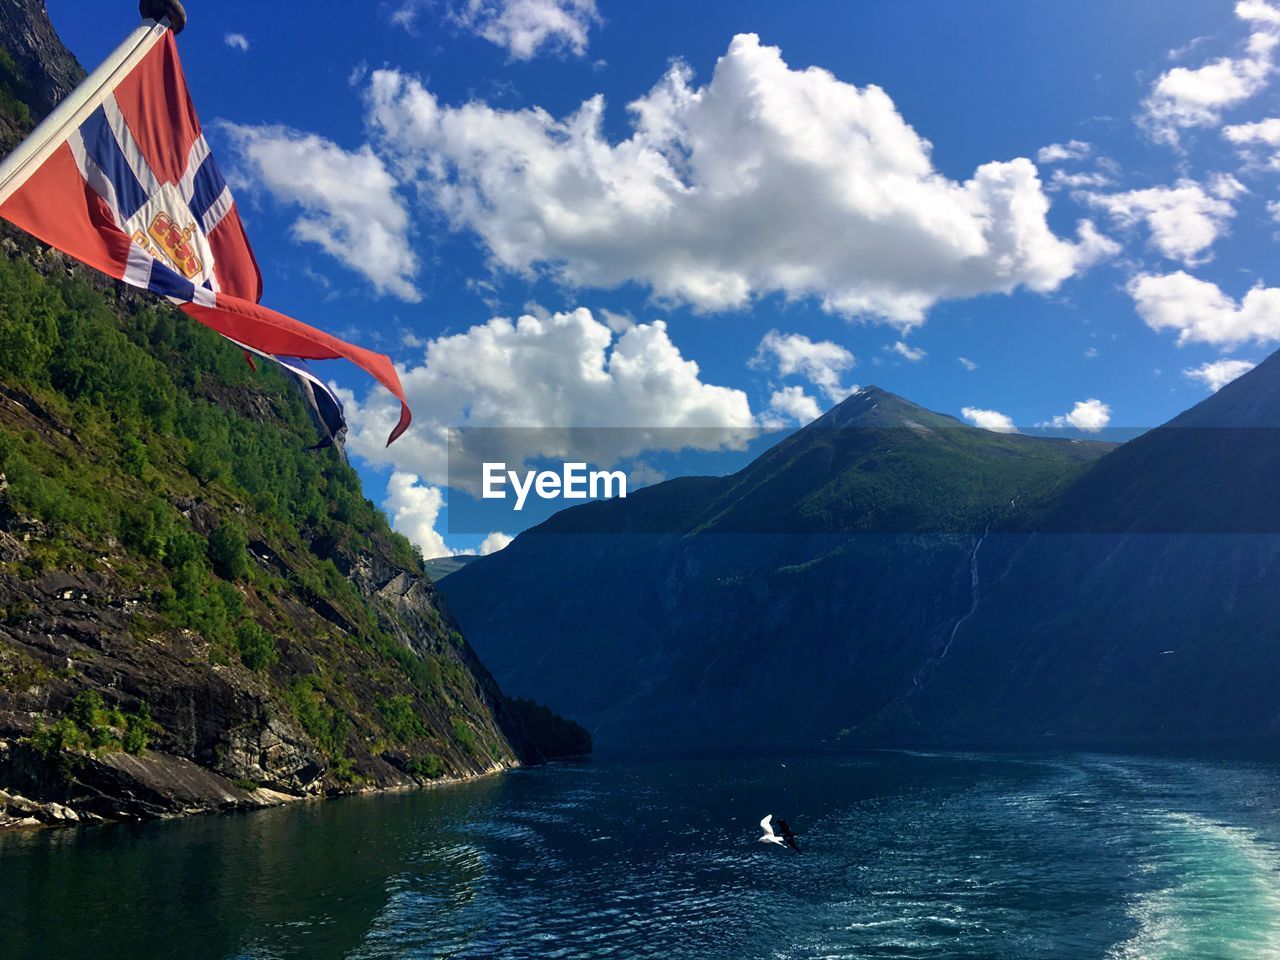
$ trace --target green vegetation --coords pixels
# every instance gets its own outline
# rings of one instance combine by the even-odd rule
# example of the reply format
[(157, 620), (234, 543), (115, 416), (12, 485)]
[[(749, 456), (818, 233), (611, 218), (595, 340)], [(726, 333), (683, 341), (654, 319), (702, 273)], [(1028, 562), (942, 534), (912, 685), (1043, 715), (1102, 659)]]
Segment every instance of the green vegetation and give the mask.
[(407, 695), (397, 695), (392, 697), (379, 699), (379, 705), (386, 730), (389, 736), (402, 743), (406, 743), (414, 739), (426, 736), (427, 730), (414, 708), (413, 698)]
[(427, 779), (436, 779), (444, 775), (445, 771), (444, 761), (435, 753), (427, 755), (425, 759), (415, 759), (410, 761), (407, 767), (409, 773)]
[(327, 696), (328, 685), (320, 676), (308, 675), (298, 679), (286, 690), (285, 697), (302, 726), (327, 756), (335, 763), (345, 757), (347, 736), (350, 730), (350, 720), (345, 712), (332, 704)]
[[(14, 510), (49, 523), (63, 541), (75, 533), (99, 540), (112, 535), (173, 571), (192, 561), (192, 527), (174, 510), (172, 495), (179, 492), (252, 505), (259, 518), (286, 535), (306, 532), (309, 539), (331, 551), (368, 548), (371, 534), (383, 541), (392, 561), (418, 573), (422, 562), (408, 541), (387, 529), (385, 518), (361, 495), (358, 477), (334, 451), (308, 451), (316, 436), (302, 399), (280, 372), (265, 364), (256, 374), (225, 341), (165, 306), (134, 302), (118, 312), (80, 276), (56, 273), (46, 279), (23, 259), (0, 259), (0, 383), (18, 388), (58, 421), (67, 422), (87, 456), (70, 465), (50, 455), (44, 436), (3, 436), (0, 469), (9, 479)], [(206, 541), (195, 534), (216, 576), (237, 581), (249, 576), (248, 522), (222, 517)], [(265, 394), (277, 417), (255, 419), (235, 409), (252, 394)], [(316, 578), (320, 589), (331, 585), (326, 570)], [(120, 474), (142, 481), (121, 485)]]
[[(419, 554), (362, 495), (357, 475), (333, 450), (312, 451), (315, 429), (297, 390), (269, 364), (255, 373), (226, 341), (166, 307), (129, 298), (114, 304), (81, 276), (57, 270), (45, 277), (24, 259), (0, 258), (0, 385), (39, 425), (14, 431), (0, 419), (0, 473), (8, 483), (0, 499), (0, 515), (38, 521), (41, 535), (22, 564), (0, 565), (27, 580), (49, 569), (96, 569), (115, 541), (128, 557), (112, 563), (117, 575), (153, 596), (158, 617), (142, 618), (132, 629), (141, 638), (172, 628), (194, 631), (208, 641), (209, 660), (267, 674), (281, 659), (281, 644), (301, 641), (274, 597), (293, 589), (391, 664), (421, 696), (440, 701), (446, 684), (438, 659), (421, 656), (391, 635), (339, 566), (358, 552), (373, 549), (410, 572), (423, 572)], [(340, 761), (350, 719), (307, 680), (294, 682), (283, 698), (333, 761)], [(387, 735), (401, 741), (426, 731), (407, 694), (383, 699)], [(281, 575), (257, 564), (249, 547), (260, 540), (295, 560)], [(89, 728), (64, 724), (44, 737), (80, 746)], [(30, 612), (23, 602), (0, 608), (3, 620), (17, 622)], [(272, 416), (256, 415), (266, 402)], [(437, 615), (432, 625), (446, 635)]]
[(247, 550), (248, 541), (243, 526), (235, 521), (224, 521), (211, 533), (208, 542), (208, 556), (215, 572), (220, 576), (229, 580), (242, 580), (248, 577), (250, 571)]
[(474, 755), (477, 753), (477, 743), (475, 734), (469, 724), (463, 719), (459, 717), (453, 717), (451, 721), (453, 737), (455, 741), (461, 745), (467, 753)]
[(249, 669), (260, 672), (275, 664), (279, 659), (275, 638), (253, 622), (245, 620), (236, 626), (235, 633), (235, 640), (241, 661)]
[(47, 758), (69, 751), (104, 753), (121, 750), (137, 755), (142, 754), (148, 746), (151, 735), (158, 730), (149, 706), (143, 702), (134, 713), (127, 713), (117, 707), (107, 708), (101, 695), (97, 691), (87, 690), (76, 696), (65, 715), (49, 726), (39, 722), (35, 731), (26, 743)]

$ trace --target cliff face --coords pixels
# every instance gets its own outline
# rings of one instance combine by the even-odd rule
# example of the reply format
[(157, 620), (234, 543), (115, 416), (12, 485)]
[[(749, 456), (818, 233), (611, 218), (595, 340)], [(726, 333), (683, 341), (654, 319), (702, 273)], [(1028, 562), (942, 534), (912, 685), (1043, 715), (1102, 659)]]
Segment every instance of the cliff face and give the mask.
[(79, 63), (62, 44), (49, 20), (44, 0), (0, 0), (0, 89), (0, 147), (7, 151), (19, 141), (29, 117), (43, 117), (79, 83), (85, 74)]
[[(0, 232), (0, 825), (92, 817), (135, 818), (254, 806), (327, 793), (410, 786), (481, 774), (543, 757), (521, 720), (525, 705), (508, 702), (466, 642), (412, 548), (361, 494), (358, 477), (334, 450), (312, 450), (316, 434), (299, 391), (277, 369), (250, 370), (236, 349), (167, 306), (105, 280), (15, 231)], [(21, 134), (82, 75), (49, 26), (42, 3), (0, 0), (0, 130)]]

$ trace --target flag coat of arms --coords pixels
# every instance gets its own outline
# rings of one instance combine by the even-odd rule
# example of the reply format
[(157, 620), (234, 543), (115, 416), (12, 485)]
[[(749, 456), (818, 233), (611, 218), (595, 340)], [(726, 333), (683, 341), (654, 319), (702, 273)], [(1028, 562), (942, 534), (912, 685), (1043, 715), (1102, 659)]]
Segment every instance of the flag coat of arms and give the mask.
[(331, 436), (341, 427), (341, 407), (331, 390), (307, 367), (305, 360), (346, 358), (369, 373), (402, 402), (401, 416), (387, 443), (396, 440), (410, 424), (410, 414), (396, 370), (387, 357), (346, 342), (261, 305), (262, 280), (232, 194), (207, 144), (186, 86), (174, 37), (166, 22), (146, 21), (0, 165), (0, 215), (48, 244), (125, 283), (167, 297), (191, 317), (247, 350), (279, 362), (299, 378)]

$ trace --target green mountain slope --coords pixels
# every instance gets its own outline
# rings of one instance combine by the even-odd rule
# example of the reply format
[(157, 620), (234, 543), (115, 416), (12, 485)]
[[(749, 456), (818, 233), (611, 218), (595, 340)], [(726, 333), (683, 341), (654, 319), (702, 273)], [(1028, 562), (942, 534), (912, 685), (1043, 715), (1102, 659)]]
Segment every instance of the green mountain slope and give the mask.
[(685, 745), (817, 742), (857, 725), (888, 706), (948, 641), (955, 624), (971, 606), (971, 557), (988, 528), (1017, 528), (1035, 518), (1049, 499), (1109, 447), (1103, 444), (1003, 435), (971, 428), (875, 388), (866, 388), (729, 478), (681, 478), (640, 490), (626, 499), (593, 503), (561, 512), (505, 549), (453, 573), (442, 583), (451, 605), (505, 688), (551, 702), (589, 727), (607, 745), (642, 745), (676, 737)]
[[(465, 640), (427, 577), (419, 554), (362, 495), (358, 477), (335, 450), (310, 451), (317, 432), (295, 385), (269, 364), (254, 373), (235, 348), (167, 306), (113, 283), (6, 227), (0, 243), (0, 823), (81, 815), (133, 818), (279, 802), (287, 798), (379, 787), (400, 787), (477, 774), (582, 749), (581, 731), (525, 702), (508, 702)], [(41, 109), (18, 98), (26, 91), (58, 87), (49, 78), (14, 73), (17, 53), (0, 62), (0, 130), (25, 131)], [(42, 3), (0, 7), (0, 40), (14, 35), (16, 13), (42, 19)], [(67, 56), (45, 45), (42, 56), (65, 69)]]

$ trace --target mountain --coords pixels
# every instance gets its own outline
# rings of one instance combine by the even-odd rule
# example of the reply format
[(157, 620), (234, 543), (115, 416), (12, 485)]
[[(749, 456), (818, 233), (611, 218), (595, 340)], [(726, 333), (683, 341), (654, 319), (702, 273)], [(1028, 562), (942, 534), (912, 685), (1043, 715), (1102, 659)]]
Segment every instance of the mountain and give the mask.
[(1211, 743), (1273, 740), (1280, 731), (1280, 588), (1280, 358), (1278, 353), (1188, 411), (1119, 447), (976, 431), (873, 388), (858, 393), (730, 478), (680, 478), (617, 500), (569, 509), (449, 578), (443, 587), (474, 642), (509, 690), (552, 699), (613, 747), (677, 742), (686, 746), (894, 741), (969, 743)]
[[(297, 386), (271, 365), (254, 372), (234, 347), (163, 303), (99, 276), (9, 228), (0, 229), (0, 825), (97, 817), (131, 819), (275, 804), (289, 799), (462, 778), (590, 748), (583, 731), (535, 704), (507, 699), (472, 650), (429, 579), (417, 552), (362, 495), (358, 478), (337, 450), (314, 450), (316, 429)], [(47, 23), (42, 2), (0, 2), (0, 129), (23, 133), (79, 73)]]
[(424, 565), (426, 572), (433, 582), (437, 582), (454, 572), (462, 568), (479, 557), (475, 555), (458, 555), (460, 556), (439, 557), (426, 560)]
[(470, 637), (507, 690), (546, 700), (584, 724), (607, 746), (639, 746), (670, 742), (701, 746), (828, 741), (880, 714), (921, 680), (972, 606), (974, 552), (988, 529), (1018, 530), (1034, 521), (1110, 445), (985, 432), (869, 386), (731, 476), (680, 478), (637, 491), (628, 498), (591, 503), (560, 512), (499, 552), (451, 573), (441, 586)]
[(1197, 406), (1112, 452), (1062, 494), (1031, 535), (1002, 538), (984, 548), (976, 574), (979, 595), (973, 614), (957, 630), (950, 654), (920, 694), (902, 698), (868, 725), (868, 730), (920, 730), (936, 737), (982, 738), (994, 729), (1024, 741), (1050, 737), (1100, 741), (1126, 739), (1190, 742), (1273, 739), (1280, 730), (1280, 626), (1280, 503), (1275, 478), (1280, 475), (1280, 354), (1274, 355)]

